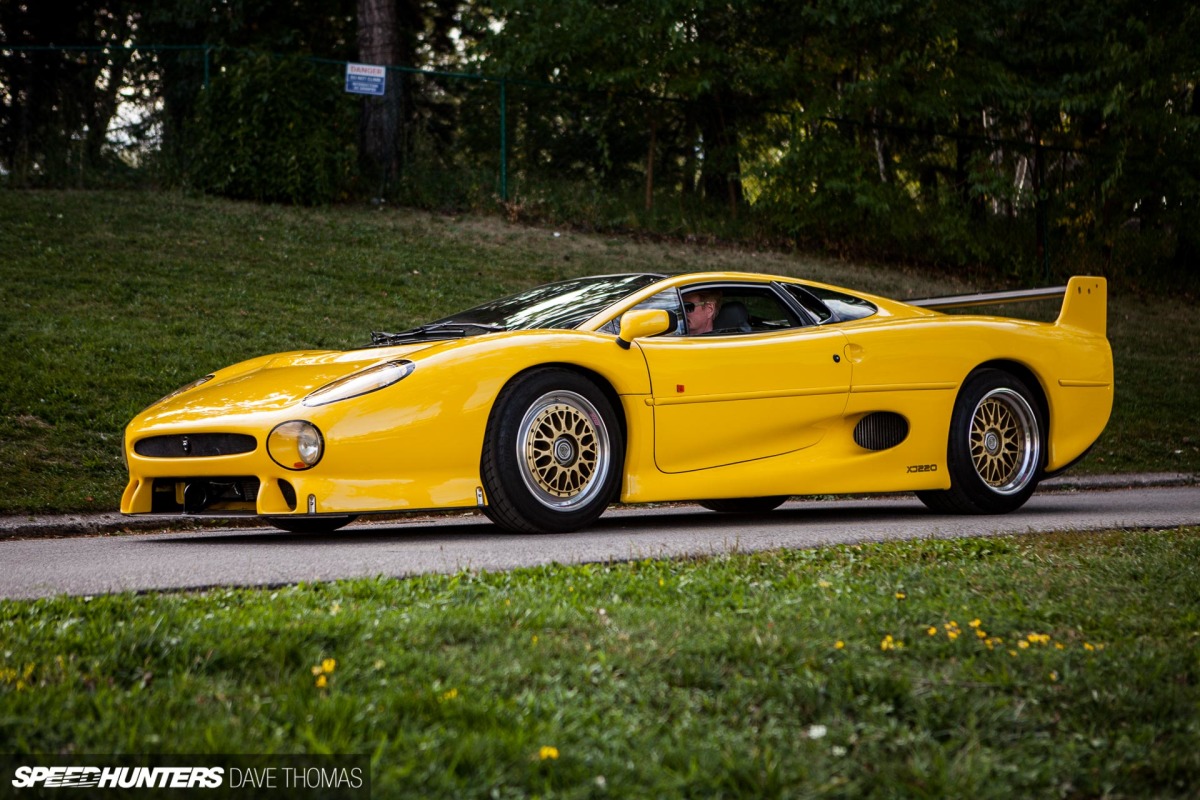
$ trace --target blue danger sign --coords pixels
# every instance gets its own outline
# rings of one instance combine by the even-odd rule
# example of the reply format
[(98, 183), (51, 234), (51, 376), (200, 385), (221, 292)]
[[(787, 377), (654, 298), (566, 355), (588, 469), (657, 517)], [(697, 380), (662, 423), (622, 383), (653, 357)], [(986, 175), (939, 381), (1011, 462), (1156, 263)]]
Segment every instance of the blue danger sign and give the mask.
[(346, 67), (345, 84), (345, 92), (351, 93), (381, 96), (385, 95), (386, 73), (386, 67), (363, 64), (348, 63)]

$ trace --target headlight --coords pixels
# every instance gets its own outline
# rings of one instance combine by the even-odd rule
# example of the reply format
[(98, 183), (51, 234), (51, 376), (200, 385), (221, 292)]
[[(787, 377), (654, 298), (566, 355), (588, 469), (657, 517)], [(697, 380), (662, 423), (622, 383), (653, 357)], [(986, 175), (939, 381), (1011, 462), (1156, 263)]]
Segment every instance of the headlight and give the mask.
[(333, 382), (313, 392), (304, 399), (303, 404), (309, 407), (319, 406), (367, 394), (382, 389), (399, 381), (411, 374), (415, 369), (415, 364), (406, 360), (397, 360), (375, 366)]
[(292, 470), (302, 470), (310, 468), (319, 462), (323, 455), (324, 443), (322, 435), (315, 425), (306, 421), (294, 420), (282, 423), (273, 429), (267, 438), (267, 449), (271, 458), (282, 467)]

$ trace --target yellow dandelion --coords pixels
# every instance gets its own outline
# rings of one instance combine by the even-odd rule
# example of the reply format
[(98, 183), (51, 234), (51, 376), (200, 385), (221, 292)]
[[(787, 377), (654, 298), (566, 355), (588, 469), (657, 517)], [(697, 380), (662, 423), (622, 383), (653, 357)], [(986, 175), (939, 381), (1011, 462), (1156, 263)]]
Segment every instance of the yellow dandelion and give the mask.
[(1030, 643), (1026, 640), (1022, 640), (1017, 643), (1017, 646), (1021, 649), (1027, 649), (1030, 647)]
[(1059, 678), (1059, 674), (1055, 671), (1051, 671), (1049, 674), (1049, 680), (1052, 682), (1057, 682)]
[(457, 699), (459, 693), (457, 688), (452, 688), (442, 694), (439, 699), (440, 702), (448, 702)]
[(902, 600), (906, 599), (906, 593), (903, 591), (897, 591), (895, 594), (895, 598), (898, 600)]
[(973, 628), (979, 628), (982, 623), (980, 619), (976, 618), (969, 623), (969, 626)]
[(976, 628), (976, 634), (977, 638), (982, 639), (987, 639), (988, 635), (986, 631)]
[(931, 626), (926, 630), (927, 634), (931, 637), (936, 636), (938, 632), (938, 628), (935, 626)]
[(317, 688), (326, 688), (328, 683), (327, 678), (325, 674), (319, 674), (316, 679), (315, 684)]
[(1083, 646), (1085, 650), (1086, 650), (1090, 652), (1095, 650), (1095, 647), (1091, 644), (1087, 642), (1084, 642)]
[(1061, 643), (1056, 642), (1054, 647), (1058, 650), (1063, 650), (1065, 649), (1065, 645)]
[(322, 671), (328, 674), (332, 674), (335, 670), (337, 666), (337, 662), (336, 659), (331, 658), (327, 658), (322, 661), (321, 667)]
[(948, 638), (952, 641), (957, 639), (959, 637), (960, 633), (958, 629), (949, 629), (947, 633)]
[(539, 751), (539, 760), (557, 760), (559, 757), (559, 751), (556, 747), (550, 746), (542, 746)]
[(319, 665), (311, 667), (311, 671), (314, 676), (320, 676), (323, 672), (322, 667)]
[(835, 649), (840, 650), (845, 649), (845, 643), (841, 640), (837, 640), (834, 645)]

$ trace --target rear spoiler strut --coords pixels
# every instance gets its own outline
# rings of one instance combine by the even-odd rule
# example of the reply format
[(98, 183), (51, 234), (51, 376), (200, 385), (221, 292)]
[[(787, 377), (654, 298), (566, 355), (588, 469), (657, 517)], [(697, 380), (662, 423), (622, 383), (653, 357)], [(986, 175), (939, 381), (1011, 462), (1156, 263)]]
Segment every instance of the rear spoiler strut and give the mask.
[(1056, 325), (1083, 329), (1098, 336), (1106, 336), (1107, 287), (1105, 278), (1092, 276), (1073, 276), (1067, 285), (1037, 289), (991, 292), (917, 299), (904, 301), (910, 305), (931, 309), (948, 309), (1009, 304), (1013, 303), (1063, 298), (1063, 304)]

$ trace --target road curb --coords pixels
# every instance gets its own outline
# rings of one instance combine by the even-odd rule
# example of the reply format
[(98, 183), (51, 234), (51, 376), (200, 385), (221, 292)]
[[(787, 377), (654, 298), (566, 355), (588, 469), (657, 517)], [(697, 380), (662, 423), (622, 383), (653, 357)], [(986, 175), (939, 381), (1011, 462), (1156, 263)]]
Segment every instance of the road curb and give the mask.
[[(170, 530), (181, 531), (239, 527), (262, 527), (263, 523), (256, 517), (209, 518), (205, 517), (129, 517), (113, 512), (30, 515), (0, 515), (0, 539), (59, 538)], [(1045, 480), (1039, 487), (1038, 492), (1100, 491), (1139, 488), (1188, 486), (1200, 484), (1200, 476), (1187, 473), (1139, 473), (1135, 474), (1061, 476)]]

